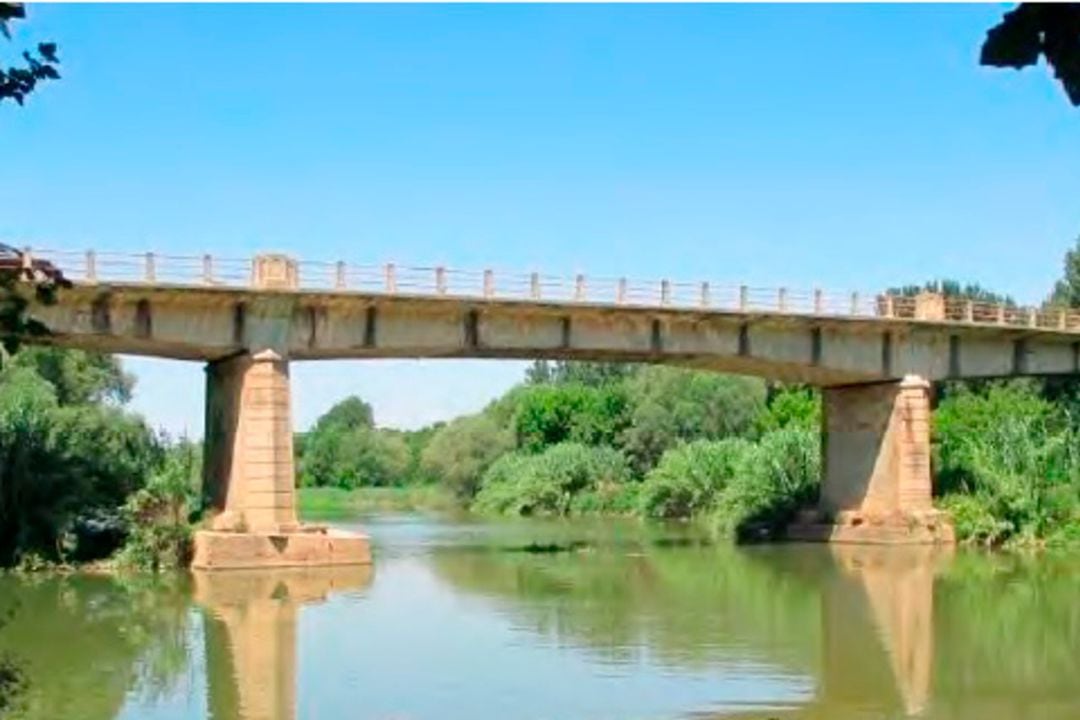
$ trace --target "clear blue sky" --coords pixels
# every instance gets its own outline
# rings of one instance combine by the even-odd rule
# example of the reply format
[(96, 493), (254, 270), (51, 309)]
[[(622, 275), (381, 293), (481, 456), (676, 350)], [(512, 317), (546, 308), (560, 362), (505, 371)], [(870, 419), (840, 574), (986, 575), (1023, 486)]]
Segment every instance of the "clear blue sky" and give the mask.
[[(24, 108), (0, 106), (0, 238), (24, 245), (245, 255), (270, 248), (312, 258), (595, 273), (869, 290), (942, 276), (974, 281), (1030, 302), (1040, 300), (1059, 272), (1062, 254), (1080, 233), (1080, 117), (1043, 66), (1020, 73), (979, 68), (976, 54), (984, 34), (1008, 6), (305, 6), (33, 5), (3, 57), (21, 43), (52, 38), (60, 44), (64, 79), (41, 89)], [(478, 408), (521, 376), (521, 363), (410, 362), (295, 365), (297, 424), (303, 428), (342, 395), (356, 391), (374, 403), (378, 422), (408, 427)], [(201, 434), (202, 372), (195, 364), (131, 361), (140, 381), (135, 404), (154, 424)]]

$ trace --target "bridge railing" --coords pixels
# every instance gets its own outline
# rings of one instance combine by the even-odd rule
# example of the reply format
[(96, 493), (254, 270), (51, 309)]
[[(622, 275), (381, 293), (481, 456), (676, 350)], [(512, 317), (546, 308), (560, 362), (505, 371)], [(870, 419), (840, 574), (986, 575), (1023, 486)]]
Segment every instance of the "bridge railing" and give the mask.
[[(1080, 311), (1049, 307), (1030, 307), (975, 301), (929, 293), (912, 296), (854, 292), (840, 293), (818, 289), (771, 288), (713, 282), (645, 281), (614, 277), (468, 270), (437, 266), (410, 266), (285, 260), (294, 270), (296, 289), (330, 292), (468, 298), (602, 305), (714, 310), (818, 316), (909, 319), (954, 322), (960, 324), (989, 324), (1080, 332)], [(258, 258), (244, 259), (213, 256), (27, 249), (32, 258), (52, 262), (70, 280), (84, 284), (105, 283), (144, 284), (158, 286), (250, 288), (256, 284)]]

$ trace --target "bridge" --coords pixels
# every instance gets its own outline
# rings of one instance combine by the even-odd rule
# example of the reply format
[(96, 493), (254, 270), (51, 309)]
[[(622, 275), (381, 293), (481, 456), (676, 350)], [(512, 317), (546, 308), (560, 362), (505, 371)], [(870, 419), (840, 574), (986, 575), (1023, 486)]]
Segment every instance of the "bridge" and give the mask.
[(792, 538), (860, 542), (951, 542), (951, 525), (932, 508), (929, 419), (932, 382), (948, 379), (1080, 373), (1080, 312), (984, 303), (925, 293), (916, 296), (753, 287), (710, 282), (632, 281), (627, 279), (417, 267), (300, 261), (276, 253), (247, 258), (27, 250), (21, 256), (28, 267), (40, 259), (53, 263), (72, 283), (52, 305), (33, 304), (31, 314), (51, 331), (41, 342), (89, 350), (206, 362), (205, 484), (214, 507), (213, 529), (199, 534), (195, 563), (202, 568), (371, 561), (364, 539), (300, 526), (296, 518), (289, 371), (289, 361), (340, 358), (530, 358), (659, 363), (808, 383), (824, 388), (823, 473), (820, 504), (790, 529)]

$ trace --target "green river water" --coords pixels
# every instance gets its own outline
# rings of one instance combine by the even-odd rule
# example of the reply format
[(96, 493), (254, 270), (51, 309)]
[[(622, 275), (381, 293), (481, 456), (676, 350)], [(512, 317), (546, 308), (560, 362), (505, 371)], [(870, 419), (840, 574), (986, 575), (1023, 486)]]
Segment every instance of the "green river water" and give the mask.
[(1080, 719), (1080, 558), (1045, 556), (1025, 558), (930, 550), (783, 545), (740, 547), (710, 544), (688, 530), (612, 522), (485, 521), (385, 515), (344, 522), (372, 535), (377, 560), (372, 568), (202, 575), (155, 580), (145, 578), (0, 576), (0, 608), (15, 608), (0, 634), (0, 650), (23, 665), (29, 681), (17, 717), (49, 719), (287, 718), (536, 720), (694, 718), (969, 718), (981, 720)]

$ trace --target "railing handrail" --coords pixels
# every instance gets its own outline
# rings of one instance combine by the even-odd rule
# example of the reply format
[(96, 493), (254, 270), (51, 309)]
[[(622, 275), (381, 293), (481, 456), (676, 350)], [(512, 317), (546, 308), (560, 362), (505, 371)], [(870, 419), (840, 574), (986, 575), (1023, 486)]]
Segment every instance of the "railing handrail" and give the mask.
[(1028, 307), (982, 301), (928, 292), (915, 295), (898, 295), (881, 292), (840, 292), (819, 288), (768, 287), (725, 281), (644, 280), (606, 275), (590, 276), (580, 271), (566, 276), (541, 272), (503, 272), (490, 268), (470, 269), (441, 265), (408, 266), (395, 263), (349, 263), (342, 260), (294, 260), (278, 253), (249, 258), (221, 257), (210, 254), (169, 254), (105, 251), (25, 248), (23, 260), (47, 260), (60, 269), (69, 281), (85, 283), (125, 283), (180, 287), (256, 288), (257, 263), (286, 260), (291, 266), (288, 289), (356, 293), (621, 306), (784, 314), (788, 315), (917, 320), (962, 324), (1028, 327), (1080, 334), (1080, 310), (1052, 306)]

